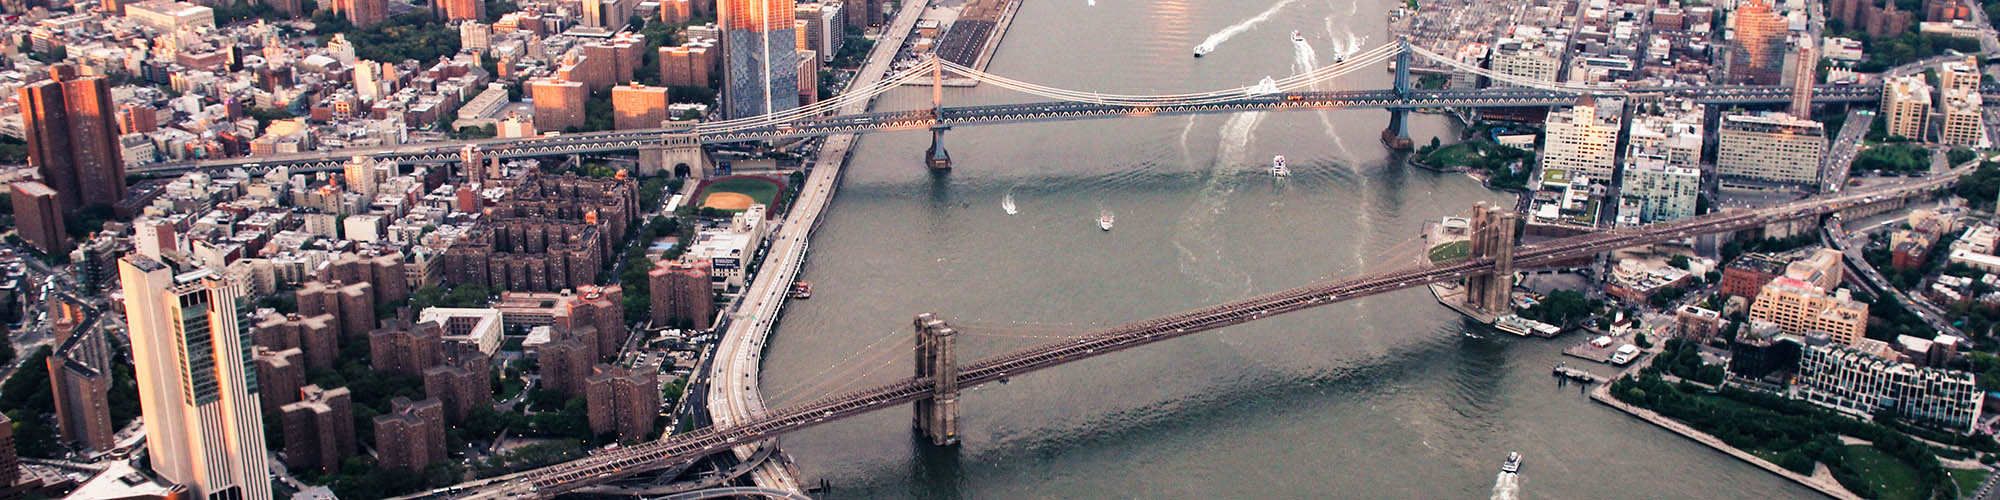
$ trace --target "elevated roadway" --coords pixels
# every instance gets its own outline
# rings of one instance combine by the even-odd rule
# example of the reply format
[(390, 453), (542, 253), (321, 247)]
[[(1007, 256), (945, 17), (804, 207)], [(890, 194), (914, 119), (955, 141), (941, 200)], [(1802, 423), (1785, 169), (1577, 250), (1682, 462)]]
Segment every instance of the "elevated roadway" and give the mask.
[[(839, 115), (806, 119), (746, 129), (716, 130), (705, 126), (598, 132), (531, 137), (466, 140), (155, 164), (131, 170), (133, 174), (160, 176), (203, 170), (211, 171), (241, 168), (259, 171), (282, 166), (299, 171), (332, 171), (356, 156), (410, 163), (456, 163), (462, 145), (479, 145), (488, 157), (511, 158), (632, 151), (675, 135), (692, 134), (708, 144), (893, 131), (926, 130), (939, 125), (955, 127), (1053, 121), (1256, 111), (1412, 108), (1463, 108), (1573, 105), (1580, 93), (1568, 90), (1494, 89), (1414, 91), (1404, 97), (1392, 89), (1270, 93), (1201, 104), (1158, 106), (1111, 105), (1082, 102), (1059, 102), (943, 107), (941, 114), (932, 110), (865, 112), (865, 106), (843, 109)], [(1774, 86), (1644, 87), (1624, 90), (1631, 95), (1681, 95), (1706, 105), (1772, 104), (1789, 102), (1789, 88)], [(1827, 85), (1815, 89), (1815, 102), (1873, 102), (1881, 99), (1879, 85)], [(864, 69), (858, 78), (882, 74)], [(873, 82), (857, 80), (856, 87)]]
[[(466, 499), (547, 498), (645, 470), (725, 450), (838, 419), (929, 398), (936, 381), (913, 378), (768, 412), (760, 417), (688, 433), (653, 442), (603, 452), (587, 458), (534, 470), (455, 486), (404, 498)], [(992, 357), (961, 366), (955, 381), (961, 389), (1157, 342), (1304, 309), (1491, 272), (1495, 263), (1485, 258), (1476, 258), (1368, 274), (1266, 294), (1159, 318), (1128, 323), (1067, 340)], [(1965, 168), (1935, 177), (1900, 181), (1756, 209), (1732, 209), (1696, 217), (1629, 228), (1620, 228), (1516, 247), (1514, 265), (1523, 268), (1545, 265), (1608, 251), (1707, 234), (1751, 229), (1794, 219), (1817, 217), (1895, 197), (1923, 197), (1950, 188)]]

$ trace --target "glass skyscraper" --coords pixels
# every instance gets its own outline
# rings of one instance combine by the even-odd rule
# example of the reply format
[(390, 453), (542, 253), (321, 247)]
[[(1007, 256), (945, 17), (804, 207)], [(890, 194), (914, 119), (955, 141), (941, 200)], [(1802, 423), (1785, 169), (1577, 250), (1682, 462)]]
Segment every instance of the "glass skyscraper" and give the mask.
[(722, 40), (724, 73), (722, 95), (722, 104), (725, 117), (731, 119), (749, 117), (783, 111), (799, 107), (798, 54), (794, 21), (796, 6), (795, 0), (718, 0), (719, 24), (723, 31)]

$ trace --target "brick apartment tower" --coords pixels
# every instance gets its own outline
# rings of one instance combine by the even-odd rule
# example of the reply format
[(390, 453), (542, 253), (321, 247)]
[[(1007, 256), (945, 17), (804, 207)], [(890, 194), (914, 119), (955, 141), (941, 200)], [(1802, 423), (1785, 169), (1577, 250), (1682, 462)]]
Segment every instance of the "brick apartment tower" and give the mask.
[[(323, 389), (316, 385), (307, 385), (299, 390), (300, 394), (297, 401), (285, 405), (281, 408), (285, 442), (284, 449), (288, 464), (295, 467), (328, 471), (337, 469), (345, 458), (355, 454), (354, 420), (352, 414), (352, 397), (346, 387)], [(378, 443), (383, 435), (377, 434)]]
[(66, 255), (72, 247), (63, 223), (63, 208), (57, 192), (46, 185), (38, 182), (19, 182), (11, 186), (10, 193), (17, 231), (23, 240), (45, 255)]
[(38, 169), (45, 183), (57, 192), (61, 207), (76, 209), (93, 206), (113, 206), (124, 197), (125, 174), (116, 139), (118, 128), (107, 81), (101, 77), (79, 77), (72, 66), (56, 65), (50, 68), (52, 79), (23, 86), (18, 92), (30, 164)]

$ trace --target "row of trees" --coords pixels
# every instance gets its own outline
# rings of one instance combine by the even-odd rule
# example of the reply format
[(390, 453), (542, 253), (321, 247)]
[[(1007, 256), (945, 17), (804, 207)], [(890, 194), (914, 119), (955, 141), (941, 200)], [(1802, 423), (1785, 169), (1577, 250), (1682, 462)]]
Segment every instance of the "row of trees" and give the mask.
[(1930, 151), (1920, 146), (1908, 144), (1891, 144), (1865, 150), (1857, 155), (1850, 168), (1850, 173), (1857, 174), (1874, 171), (1896, 174), (1921, 174), (1929, 171), (1932, 165), (1932, 155)]
[[(1814, 462), (1827, 464), (1842, 485), (1858, 496), (1871, 499), (1882, 495), (1864, 475), (1872, 471), (1859, 470), (1848, 463), (1846, 446), (1842, 446), (1837, 436), (1849, 436), (1871, 442), (1873, 447), (1918, 470), (1920, 491), (1898, 492), (1913, 498), (1953, 498), (1951, 481), (1928, 446), (1890, 427), (1847, 418), (1805, 402), (1732, 388), (1711, 392), (1690, 384), (1670, 384), (1654, 374), (1635, 378), (1622, 378), (1612, 384), (1611, 393), (1625, 403), (1646, 407), (1718, 438), (1733, 447), (1774, 456), (1778, 465), (1803, 474), (1812, 474)], [(1894, 421), (1893, 415), (1879, 415), (1876, 419)]]

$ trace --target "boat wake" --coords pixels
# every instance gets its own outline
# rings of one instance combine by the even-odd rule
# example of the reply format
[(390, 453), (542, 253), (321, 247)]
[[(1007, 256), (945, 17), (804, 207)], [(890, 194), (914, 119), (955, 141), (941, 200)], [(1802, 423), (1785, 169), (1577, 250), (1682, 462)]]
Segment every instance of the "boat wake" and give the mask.
[[(1316, 52), (1307, 41), (1295, 41), (1293, 68), (1296, 75), (1310, 72), (1318, 67), (1318, 61)], [(1329, 112), (1325, 110), (1320, 110), (1316, 113), (1323, 126), (1324, 131), (1334, 144), (1342, 156), (1350, 156), (1351, 154), (1339, 135), (1331, 120)], [(1322, 82), (1313, 84), (1312, 90), (1319, 91), (1326, 90), (1328, 83)]]
[(1519, 488), (1519, 477), (1517, 473), (1501, 472), (1498, 476), (1492, 492), (1491, 500), (1514, 500), (1518, 498)]
[(1270, 18), (1278, 11), (1297, 0), (1281, 0), (1263, 11), (1249, 18), (1221, 30), (1205, 39), (1199, 46), (1208, 50), (1213, 50), (1221, 44), (1238, 35), (1245, 32)]
[(1207, 286), (1207, 301), (1219, 296), (1245, 295), (1254, 290), (1250, 274), (1231, 263), (1227, 254), (1227, 242), (1220, 220), (1232, 195), (1241, 182), (1240, 172), (1246, 164), (1248, 144), (1252, 133), (1264, 117), (1264, 112), (1247, 112), (1231, 115), (1222, 126), (1220, 142), (1214, 166), (1208, 170), (1206, 181), (1181, 219), (1173, 244), (1177, 252), (1180, 271)]

